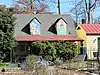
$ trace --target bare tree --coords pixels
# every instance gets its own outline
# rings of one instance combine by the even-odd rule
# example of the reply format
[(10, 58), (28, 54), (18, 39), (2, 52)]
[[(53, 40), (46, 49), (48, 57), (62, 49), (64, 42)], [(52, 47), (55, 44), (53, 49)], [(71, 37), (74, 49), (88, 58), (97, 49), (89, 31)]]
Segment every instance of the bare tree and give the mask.
[(49, 10), (49, 6), (46, 1), (47, 0), (13, 0), (13, 4), (15, 11), (15, 13), (26, 13), (24, 14), (30, 13), (34, 14), (35, 13), (40, 13), (47, 12), (48, 8)]
[(72, 12), (74, 16), (75, 14), (75, 22), (78, 23), (80, 18), (81, 17), (85, 17), (86, 16), (85, 13), (85, 11), (86, 13), (85, 8), (83, 4), (83, 0), (77, 1), (78, 0), (74, 0), (74, 3), (75, 7), (70, 10), (71, 14)]
[(85, 0), (85, 4), (87, 16), (87, 23), (91, 23), (91, 21), (90, 21), (92, 18), (91, 19), (92, 15), (92, 11), (95, 9), (97, 0), (94, 0), (94, 4), (92, 1), (93, 0)]
[[(87, 18), (87, 23), (91, 23), (91, 20), (92, 20), (92, 14), (95, 9), (97, 5), (100, 2), (100, 0), (80, 0), (78, 3), (75, 4), (75, 7), (71, 9), (72, 14), (74, 12), (75, 15), (78, 15), (76, 16), (76, 19), (78, 18), (77, 16), (80, 16), (80, 15), (83, 16), (83, 17), (80, 18), (83, 18), (85, 16), (85, 20)], [(76, 22), (77, 22), (77, 19)], [(83, 15), (85, 15), (83, 16)]]
[(100, 24), (100, 17), (97, 17), (94, 21), (95, 24)]

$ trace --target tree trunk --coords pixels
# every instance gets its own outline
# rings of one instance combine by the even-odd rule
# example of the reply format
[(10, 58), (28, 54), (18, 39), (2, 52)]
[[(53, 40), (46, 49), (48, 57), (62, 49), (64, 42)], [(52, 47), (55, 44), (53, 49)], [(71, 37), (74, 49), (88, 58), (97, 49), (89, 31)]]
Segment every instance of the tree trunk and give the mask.
[(88, 14), (88, 24), (90, 24), (90, 22), (91, 16), (90, 18), (91, 14), (90, 16), (91, 12), (91, 0), (89, 0), (89, 6), (87, 16)]
[(88, 24), (90, 24), (90, 11), (87, 13), (88, 17)]
[(58, 0), (58, 13), (61, 14), (60, 9), (60, 0)]

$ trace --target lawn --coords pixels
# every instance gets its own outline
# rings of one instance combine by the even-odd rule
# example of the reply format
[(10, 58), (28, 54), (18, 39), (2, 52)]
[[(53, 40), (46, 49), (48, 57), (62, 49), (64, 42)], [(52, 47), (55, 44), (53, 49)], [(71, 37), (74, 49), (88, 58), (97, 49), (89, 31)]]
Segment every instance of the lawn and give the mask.
[(10, 62), (6, 63), (0, 63), (0, 69), (5, 68), (6, 69), (13, 68), (17, 68), (17, 64), (13, 63), (8, 63)]
[(49, 67), (37, 69), (32, 71), (33, 70), (29, 71), (23, 70), (22, 69), (11, 71), (4, 72), (0, 72), (0, 75), (85, 75), (85, 73), (75, 71), (71, 70), (64, 69), (55, 67), (56, 66), (47, 66)]

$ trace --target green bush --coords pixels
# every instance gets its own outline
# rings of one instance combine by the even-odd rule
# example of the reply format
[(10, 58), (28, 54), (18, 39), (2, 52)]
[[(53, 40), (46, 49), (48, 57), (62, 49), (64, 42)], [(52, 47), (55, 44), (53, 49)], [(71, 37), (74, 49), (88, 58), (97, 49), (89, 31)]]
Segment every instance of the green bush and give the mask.
[(77, 48), (75, 43), (74, 42), (64, 41), (59, 41), (57, 42), (53, 42), (52, 44), (54, 45), (57, 52), (57, 58), (59, 58), (63, 59), (63, 61), (69, 60), (73, 58), (76, 54), (76, 50), (77, 52), (76, 48)]
[(56, 60), (56, 58), (64, 59), (62, 60), (64, 61), (69, 60), (73, 58), (75, 56), (77, 49), (77, 47), (75, 43), (74, 42), (64, 41), (37, 41), (32, 43), (32, 47), (33, 51), (32, 49), (33, 53), (35, 53), (37, 55), (42, 56), (44, 59), (52, 61)]

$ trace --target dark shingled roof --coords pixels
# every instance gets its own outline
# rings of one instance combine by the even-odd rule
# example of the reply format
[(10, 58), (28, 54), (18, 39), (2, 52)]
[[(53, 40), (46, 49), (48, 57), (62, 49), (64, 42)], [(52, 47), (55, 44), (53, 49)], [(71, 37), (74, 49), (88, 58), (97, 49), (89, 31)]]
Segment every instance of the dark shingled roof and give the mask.
[[(15, 14), (14, 16), (16, 17), (16, 21), (15, 32), (15, 37), (19, 37), (20, 36), (24, 37), (25, 36), (33, 36), (26, 33), (22, 31), (24, 31), (23, 28), (28, 27), (29, 27), (29, 23), (33, 18), (37, 18), (41, 24), (40, 27), (40, 36), (50, 36), (57, 35), (47, 30), (57, 21), (55, 20), (59, 20), (57, 19), (62, 18), (66, 21), (67, 25), (66, 26), (68, 30), (68, 31), (71, 33), (67, 35), (70, 36), (76, 37), (77, 35), (75, 29), (74, 23), (70, 15), (66, 14), (60, 14), (62, 15), (56, 14), (35, 14), (37, 15), (31, 14)], [(29, 31), (29, 28), (28, 29)]]

